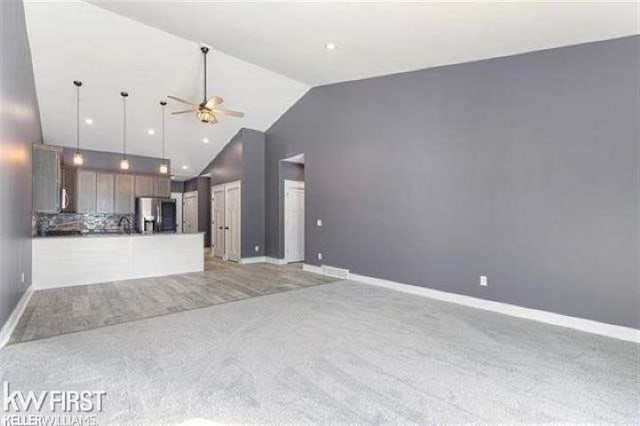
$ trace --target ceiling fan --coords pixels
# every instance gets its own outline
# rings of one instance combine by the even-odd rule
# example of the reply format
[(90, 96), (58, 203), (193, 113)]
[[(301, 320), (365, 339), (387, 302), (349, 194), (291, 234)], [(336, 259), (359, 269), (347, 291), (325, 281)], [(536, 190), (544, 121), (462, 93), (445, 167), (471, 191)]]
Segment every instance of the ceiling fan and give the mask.
[(244, 117), (244, 113), (240, 112), (223, 109), (218, 107), (223, 103), (223, 99), (217, 96), (214, 96), (207, 100), (207, 55), (209, 51), (209, 48), (205, 46), (201, 46), (200, 50), (202, 51), (204, 58), (204, 94), (202, 102), (198, 104), (186, 101), (186, 100), (170, 95), (167, 96), (169, 98), (190, 106), (190, 109), (182, 111), (172, 112), (173, 115), (180, 114), (190, 113), (194, 112), (199, 120), (204, 123), (215, 124), (217, 123), (216, 115), (224, 115), (234, 117)]

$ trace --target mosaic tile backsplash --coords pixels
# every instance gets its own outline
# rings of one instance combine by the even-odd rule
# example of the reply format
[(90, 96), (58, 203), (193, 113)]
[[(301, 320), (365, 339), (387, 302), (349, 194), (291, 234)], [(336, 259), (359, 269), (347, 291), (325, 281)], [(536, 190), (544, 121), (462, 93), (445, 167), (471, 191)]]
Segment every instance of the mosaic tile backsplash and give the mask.
[(83, 233), (102, 232), (116, 231), (120, 229), (118, 225), (123, 216), (128, 218), (132, 227), (134, 226), (135, 215), (131, 214), (106, 214), (92, 213), (86, 214), (66, 213), (54, 214), (36, 213), (32, 221), (33, 229), (33, 235), (44, 235), (48, 231), (79, 231)]

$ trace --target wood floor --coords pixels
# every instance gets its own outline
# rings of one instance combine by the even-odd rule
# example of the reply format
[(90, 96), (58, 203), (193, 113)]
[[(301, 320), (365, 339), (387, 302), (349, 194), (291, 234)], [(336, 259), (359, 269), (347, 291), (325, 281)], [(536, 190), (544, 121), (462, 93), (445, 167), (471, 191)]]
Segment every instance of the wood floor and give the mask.
[(22, 342), (106, 326), (239, 300), (337, 281), (332, 278), (302, 271), (300, 265), (288, 265), (280, 266), (264, 263), (244, 265), (223, 261), (206, 256), (204, 272), (168, 276), (44, 290), (34, 292), (11, 338), (10, 343)]

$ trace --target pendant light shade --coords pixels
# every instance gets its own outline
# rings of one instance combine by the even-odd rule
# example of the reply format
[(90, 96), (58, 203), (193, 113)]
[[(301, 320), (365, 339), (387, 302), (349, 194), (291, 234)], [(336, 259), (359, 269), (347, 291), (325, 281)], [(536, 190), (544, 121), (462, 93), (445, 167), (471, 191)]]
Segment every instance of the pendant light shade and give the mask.
[(169, 169), (168, 162), (165, 158), (165, 108), (168, 103), (164, 100), (160, 102), (161, 108), (161, 120), (162, 142), (162, 162), (158, 171), (162, 174), (169, 174)]
[(82, 154), (80, 152), (80, 88), (82, 85), (82, 81), (74, 81), (73, 83), (76, 87), (76, 119), (76, 151), (73, 156), (73, 164), (79, 166), (83, 165), (84, 162)]
[(128, 96), (128, 92), (121, 92), (121, 96), (123, 100), (123, 158), (120, 163), (120, 168), (123, 170), (129, 170), (129, 162), (127, 158), (127, 123), (126, 104), (126, 100)]

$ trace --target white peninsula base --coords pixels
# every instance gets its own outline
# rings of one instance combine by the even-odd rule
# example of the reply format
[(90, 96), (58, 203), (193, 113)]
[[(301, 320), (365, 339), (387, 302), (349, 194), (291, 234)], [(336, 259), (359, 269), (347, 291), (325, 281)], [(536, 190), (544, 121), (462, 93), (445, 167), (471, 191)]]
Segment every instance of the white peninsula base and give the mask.
[(173, 234), (144, 234), (53, 237), (34, 238), (32, 242), (32, 281), (34, 290), (100, 283), (115, 281), (203, 271), (204, 265), (203, 234)]

